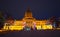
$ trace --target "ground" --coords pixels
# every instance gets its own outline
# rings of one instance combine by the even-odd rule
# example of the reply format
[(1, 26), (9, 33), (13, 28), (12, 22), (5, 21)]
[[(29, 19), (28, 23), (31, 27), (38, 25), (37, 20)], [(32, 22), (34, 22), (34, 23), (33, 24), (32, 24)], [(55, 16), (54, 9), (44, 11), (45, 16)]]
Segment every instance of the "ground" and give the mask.
[(6, 33), (6, 30), (4, 34), (4, 32), (2, 33), (0, 33), (0, 37), (60, 37), (60, 30), (42, 30), (38, 31), (36, 30), (33, 30), (29, 31), (7, 31)]

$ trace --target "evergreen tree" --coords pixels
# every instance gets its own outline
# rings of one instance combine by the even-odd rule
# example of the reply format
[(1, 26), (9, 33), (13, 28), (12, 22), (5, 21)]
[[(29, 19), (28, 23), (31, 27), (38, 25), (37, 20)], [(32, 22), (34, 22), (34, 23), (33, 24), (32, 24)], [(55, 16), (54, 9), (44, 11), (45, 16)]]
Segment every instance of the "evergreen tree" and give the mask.
[(0, 29), (3, 28), (4, 25), (5, 19), (2, 12), (0, 10)]

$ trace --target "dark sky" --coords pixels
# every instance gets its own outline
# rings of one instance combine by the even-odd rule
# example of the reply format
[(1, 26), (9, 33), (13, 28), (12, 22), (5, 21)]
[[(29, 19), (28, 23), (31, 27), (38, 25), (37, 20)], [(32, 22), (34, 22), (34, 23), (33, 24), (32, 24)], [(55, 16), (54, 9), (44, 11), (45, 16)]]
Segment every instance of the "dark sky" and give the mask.
[(60, 17), (59, 14), (60, 16), (60, 1), (58, 0), (0, 0), (0, 10), (5, 11), (5, 13), (9, 13), (13, 18), (19, 19), (23, 18), (25, 12), (28, 6), (30, 6), (32, 12), (34, 17), (37, 19), (45, 19), (49, 18), (53, 16)]

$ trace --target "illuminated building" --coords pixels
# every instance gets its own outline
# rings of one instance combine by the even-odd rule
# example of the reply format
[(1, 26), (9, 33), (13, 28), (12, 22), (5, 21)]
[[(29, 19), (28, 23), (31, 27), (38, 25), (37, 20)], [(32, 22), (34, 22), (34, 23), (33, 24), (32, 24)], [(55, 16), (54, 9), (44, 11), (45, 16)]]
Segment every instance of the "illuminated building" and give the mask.
[(25, 15), (23, 19), (21, 20), (14, 20), (14, 21), (13, 23), (11, 19), (10, 23), (7, 19), (8, 22), (5, 23), (3, 29), (6, 30), (22, 30), (27, 27), (34, 29), (36, 28), (37, 30), (46, 29), (52, 29), (53, 28), (51, 24), (47, 24), (48, 20), (37, 20), (33, 17), (32, 12), (29, 7), (25, 13)]

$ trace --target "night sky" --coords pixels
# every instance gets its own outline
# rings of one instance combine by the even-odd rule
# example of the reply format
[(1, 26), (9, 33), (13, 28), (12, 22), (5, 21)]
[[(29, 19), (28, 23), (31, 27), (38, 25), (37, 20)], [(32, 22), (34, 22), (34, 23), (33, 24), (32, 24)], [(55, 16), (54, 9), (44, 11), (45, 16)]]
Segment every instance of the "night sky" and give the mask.
[(37, 19), (45, 19), (49, 18), (53, 16), (60, 17), (59, 14), (60, 16), (60, 1), (58, 0), (0, 0), (0, 10), (4, 11), (4, 13), (9, 13), (9, 16), (10, 14), (13, 18), (18, 19), (19, 19), (23, 18), (24, 14), (27, 9), (28, 5), (30, 7), (33, 14), (33, 18), (34, 17)]
[[(11, 16), (15, 19), (20, 19), (24, 17), (24, 14), (28, 7), (29, 6), (30, 7), (33, 14), (33, 18), (34, 17), (37, 19), (47, 19), (53, 16), (58, 17), (60, 17), (59, 14), (60, 16), (60, 1), (58, 0), (0, 0), (0, 11), (3, 11), (6, 15), (6, 13)], [(37, 31), (33, 31), (29, 32), (30, 31), (26, 32), (28, 31), (23, 31), (21, 32), (10, 32), (6, 34), (0, 35), (0, 37), (26, 37), (24, 36), (29, 37), (29, 36), (32, 37), (59, 37), (60, 35), (60, 31), (39, 31), (41, 32)], [(0, 27), (1, 27), (1, 26), (0, 25)]]

